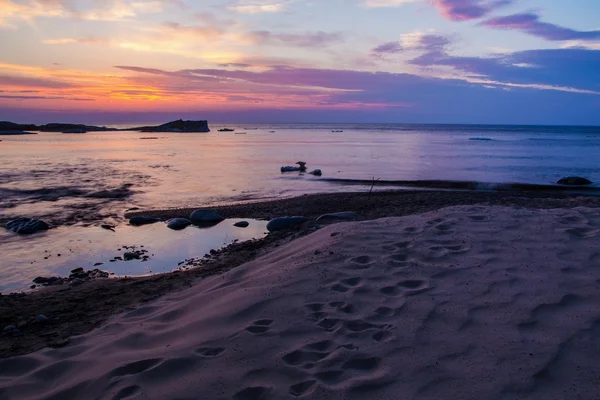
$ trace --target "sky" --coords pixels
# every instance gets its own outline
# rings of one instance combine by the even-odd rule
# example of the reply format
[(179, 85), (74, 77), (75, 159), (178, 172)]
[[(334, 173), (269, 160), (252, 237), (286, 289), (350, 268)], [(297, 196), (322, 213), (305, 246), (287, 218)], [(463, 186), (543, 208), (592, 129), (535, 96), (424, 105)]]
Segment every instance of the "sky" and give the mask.
[(24, 123), (71, 122), (115, 124), (133, 122), (163, 122), (174, 119), (206, 119), (217, 122), (358, 122), (600, 125), (600, 0), (134, 0), (0, 0), (0, 119)]

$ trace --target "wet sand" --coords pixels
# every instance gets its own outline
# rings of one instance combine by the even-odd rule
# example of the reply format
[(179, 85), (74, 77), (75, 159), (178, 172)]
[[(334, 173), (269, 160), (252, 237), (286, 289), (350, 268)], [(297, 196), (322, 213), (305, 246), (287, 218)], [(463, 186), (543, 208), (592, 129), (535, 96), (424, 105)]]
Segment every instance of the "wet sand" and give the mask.
[[(219, 279), (229, 279), (224, 273), (250, 261), (266, 257), (273, 257), (281, 246), (289, 249), (277, 259), (305, 253), (299, 239), (324, 227), (314, 221), (319, 214), (341, 211), (356, 211), (365, 220), (412, 215), (415, 221), (424, 224), (437, 218), (425, 217), (421, 220), (419, 214), (457, 205), (501, 206), (511, 209), (493, 209), (475, 212), (453, 211), (456, 218), (463, 214), (468, 221), (477, 221), (468, 216), (485, 216), (492, 212), (500, 218), (504, 211), (510, 215), (512, 208), (545, 209), (584, 207), (592, 209), (600, 208), (600, 198), (559, 194), (497, 193), (463, 192), (404, 192), (346, 193), (302, 196), (297, 198), (219, 207), (214, 208), (225, 217), (266, 219), (286, 215), (305, 215), (313, 220), (296, 230), (270, 235), (261, 240), (233, 245), (198, 267), (184, 271), (140, 278), (99, 280), (75, 286), (49, 288), (28, 294), (0, 295), (0, 326), (21, 324), (22, 337), (3, 336), (0, 340), (0, 357), (4, 358), (33, 352), (49, 346), (70, 348), (65, 339), (87, 333), (117, 318), (120, 313), (133, 311), (168, 293), (182, 292), (174, 295), (183, 300), (186, 296), (182, 290), (202, 283), (206, 277), (220, 275)], [(534, 211), (515, 211), (529, 214), (529, 220), (519, 225), (506, 224), (494, 232), (507, 235), (506, 240), (514, 241), (515, 236), (524, 237), (527, 228), (537, 225)], [(151, 215), (165, 218), (188, 215), (190, 210), (163, 210), (157, 211), (136, 212), (135, 215)], [(587, 241), (598, 239), (588, 228), (574, 226), (570, 238), (579, 236)], [(376, 256), (373, 249), (351, 258), (364, 258), (364, 265), (371, 265), (366, 258)], [(506, 257), (511, 254), (497, 242), (495, 251), (498, 256)], [(47, 323), (28, 322), (40, 313), (50, 318)], [(576, 215), (564, 219), (566, 227), (581, 222)], [(395, 233), (382, 233), (379, 240), (377, 234), (371, 234), (373, 243)], [(549, 245), (537, 241), (541, 254)], [(556, 254), (549, 253), (544, 259), (551, 263)], [(318, 247), (313, 251), (328, 254), (328, 249)], [(394, 252), (390, 245), (388, 250), (376, 250), (380, 252)], [(344, 283), (339, 284), (340, 293), (344, 293)], [(326, 237), (334, 232), (315, 234)], [(583, 281), (587, 278), (580, 274), (576, 278)], [(591, 261), (594, 255), (585, 253)], [(461, 229), (471, 227), (458, 224)], [(348, 246), (359, 246), (351, 241)], [(82, 338), (71, 339), (78, 343)], [(441, 221), (433, 226), (444, 225)], [(494, 252), (490, 250), (489, 257), (493, 256)], [(406, 222), (398, 222), (402, 227)], [(349, 232), (345, 227), (341, 232)], [(489, 240), (495, 240), (492, 234)], [(459, 248), (456, 254), (462, 254)]]

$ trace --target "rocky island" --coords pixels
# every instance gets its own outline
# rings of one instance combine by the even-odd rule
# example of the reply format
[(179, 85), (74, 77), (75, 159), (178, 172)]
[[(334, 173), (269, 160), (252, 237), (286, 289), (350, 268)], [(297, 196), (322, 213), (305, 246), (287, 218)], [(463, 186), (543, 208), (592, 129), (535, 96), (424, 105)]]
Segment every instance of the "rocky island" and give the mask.
[(207, 120), (194, 121), (190, 120), (186, 121), (180, 119), (175, 121), (170, 122), (157, 126), (146, 126), (128, 129), (126, 130), (132, 130), (144, 132), (210, 132)]

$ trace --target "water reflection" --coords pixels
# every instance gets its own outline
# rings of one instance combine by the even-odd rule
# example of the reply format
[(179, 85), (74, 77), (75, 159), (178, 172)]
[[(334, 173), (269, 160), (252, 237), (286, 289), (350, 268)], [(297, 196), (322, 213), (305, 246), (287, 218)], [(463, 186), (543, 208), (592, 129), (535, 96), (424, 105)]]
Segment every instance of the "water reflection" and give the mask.
[[(186, 259), (202, 257), (212, 249), (218, 249), (237, 241), (243, 241), (264, 237), (266, 232), (266, 221), (248, 220), (251, 224), (246, 229), (232, 226), (240, 219), (230, 219), (208, 228), (189, 227), (181, 231), (174, 231), (167, 228), (165, 223), (136, 227), (125, 225), (118, 226), (114, 232), (97, 227), (62, 227), (30, 236), (19, 236), (4, 231), (0, 232), (0, 241), (3, 251), (0, 269), (0, 291), (27, 289), (36, 276), (67, 276), (73, 268), (82, 267), (87, 270), (97, 268), (114, 272), (116, 276), (131, 276), (172, 271), (178, 267), (178, 263)], [(147, 261), (138, 260), (124, 261), (118, 260), (111, 262), (116, 257), (121, 257), (134, 246), (138, 249), (144, 249), (150, 257)]]

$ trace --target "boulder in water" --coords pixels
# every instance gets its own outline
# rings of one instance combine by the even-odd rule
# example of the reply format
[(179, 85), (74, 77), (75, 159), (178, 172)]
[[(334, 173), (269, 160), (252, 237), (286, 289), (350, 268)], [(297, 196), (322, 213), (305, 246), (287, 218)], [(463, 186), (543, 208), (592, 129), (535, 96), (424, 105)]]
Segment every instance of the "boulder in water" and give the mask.
[(563, 185), (581, 186), (588, 185), (592, 184), (592, 181), (582, 177), (573, 176), (569, 176), (561, 179), (556, 183)]
[(234, 224), (235, 227), (246, 228), (250, 225), (248, 221), (239, 221)]
[(294, 216), (292, 217), (282, 217), (273, 219), (268, 223), (266, 227), (269, 232), (274, 232), (283, 230), (288, 229), (299, 226), (308, 221), (308, 218), (300, 216)]
[(300, 170), (300, 168), (299, 167), (291, 166), (282, 166), (281, 168), (281, 172), (299, 172)]
[(322, 171), (320, 169), (316, 169), (308, 173), (314, 176), (322, 176)]
[(190, 216), (191, 223), (198, 225), (207, 224), (215, 224), (220, 222), (226, 219), (220, 215), (213, 210), (207, 209), (199, 209), (192, 212)]
[(167, 227), (173, 230), (180, 230), (184, 229), (193, 223), (189, 220), (184, 218), (175, 218), (168, 221)]
[(159, 218), (155, 218), (143, 216), (136, 216), (129, 219), (129, 221), (130, 225), (137, 226), (147, 225), (159, 222), (160, 220)]
[(345, 211), (347, 212), (341, 212), (325, 214), (317, 218), (317, 221), (322, 222), (332, 221), (351, 220), (356, 219), (360, 216), (357, 213), (349, 211)]
[(9, 221), (5, 226), (8, 230), (18, 234), (32, 234), (41, 231), (50, 229), (50, 227), (47, 223), (41, 220), (32, 219), (28, 218), (17, 218), (17, 219)]

